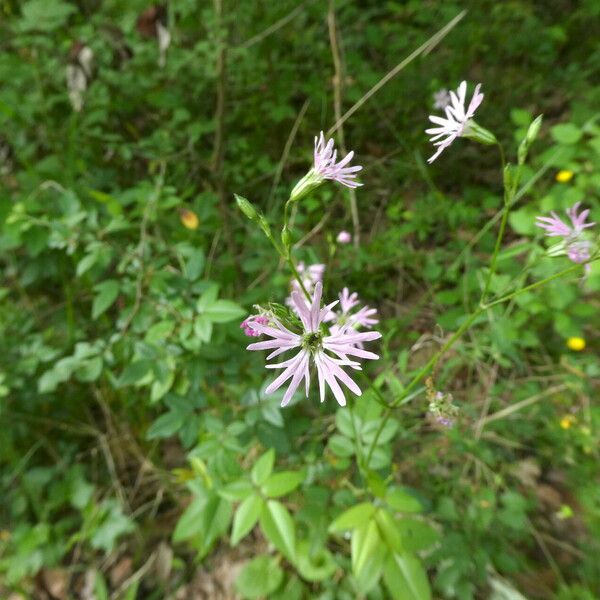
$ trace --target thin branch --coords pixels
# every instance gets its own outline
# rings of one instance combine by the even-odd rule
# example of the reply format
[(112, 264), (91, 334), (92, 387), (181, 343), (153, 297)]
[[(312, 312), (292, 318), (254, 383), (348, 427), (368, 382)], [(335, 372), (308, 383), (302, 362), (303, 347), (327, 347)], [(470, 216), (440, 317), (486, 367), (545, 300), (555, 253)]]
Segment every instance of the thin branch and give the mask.
[(466, 15), (467, 11), (463, 10), (423, 44), (397, 65), (390, 71), (345, 113), (329, 130), (326, 135), (330, 136), (334, 132), (368, 100), (384, 86), (388, 82), (392, 79), (409, 64), (421, 54), (427, 54), (437, 46), (441, 41), (460, 21)]
[[(334, 67), (333, 89), (334, 91), (334, 111), (336, 123), (340, 123), (338, 134), (340, 148), (343, 154), (347, 154), (342, 117), (342, 111), (343, 87), (344, 77), (340, 55), (336, 22), (335, 9), (335, 0), (329, 0), (329, 6), (327, 19), (331, 51)], [(349, 188), (349, 192), (352, 222), (353, 224), (353, 242), (355, 247), (358, 247), (360, 239), (360, 225), (356, 197), (356, 193), (353, 188)]]

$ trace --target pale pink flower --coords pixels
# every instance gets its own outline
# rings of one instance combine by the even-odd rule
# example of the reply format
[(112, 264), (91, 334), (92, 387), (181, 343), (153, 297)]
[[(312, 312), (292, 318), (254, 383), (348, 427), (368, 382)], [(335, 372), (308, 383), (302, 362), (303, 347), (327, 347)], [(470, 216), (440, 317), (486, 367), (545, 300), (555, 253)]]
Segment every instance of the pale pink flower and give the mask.
[(563, 237), (562, 247), (564, 247), (564, 251), (572, 262), (581, 263), (590, 259), (592, 244), (588, 240), (582, 239), (582, 234), (585, 229), (594, 226), (595, 222), (587, 223), (586, 220), (590, 212), (588, 208), (577, 214), (581, 202), (577, 202), (570, 208), (565, 211), (571, 222), (571, 225), (565, 223), (553, 210), (550, 217), (546, 217), (540, 216), (536, 217), (536, 225), (545, 230), (545, 235), (549, 237)]
[(337, 150), (335, 150), (333, 138), (326, 141), (323, 131), (321, 131), (319, 137), (315, 136), (314, 157), (314, 169), (315, 173), (324, 179), (334, 180), (341, 184), (353, 189), (363, 184), (356, 181), (356, 173), (362, 170), (362, 166), (348, 166), (354, 155), (353, 151), (349, 152), (343, 159), (336, 163), (337, 155)]
[(338, 234), (336, 239), (339, 244), (347, 244), (351, 242), (352, 240), (352, 235), (347, 231), (340, 231)]
[[(307, 292), (312, 293), (317, 282), (322, 282), (325, 270), (325, 264), (314, 264), (306, 266), (303, 262), (299, 262), (296, 267), (298, 273)], [(291, 292), (296, 291), (300, 293), (303, 293), (302, 289), (298, 281), (295, 278), (290, 281)], [(286, 304), (295, 311), (295, 306), (291, 294), (286, 300)]]
[(451, 101), (450, 92), (446, 89), (441, 89), (433, 94), (434, 103), (433, 105), (435, 109), (443, 110), (450, 105)]
[(362, 328), (370, 329), (380, 321), (376, 318), (377, 310), (368, 306), (361, 307), (358, 311), (352, 312), (360, 303), (356, 292), (350, 293), (347, 287), (344, 287), (342, 291), (339, 295), (339, 306), (340, 310), (337, 312), (331, 311), (326, 317), (325, 321), (334, 321), (334, 324), (329, 328), (333, 333), (343, 327), (349, 327), (355, 329)]
[(304, 379), (305, 385), (305, 394), (307, 398), (310, 387), (310, 366), (316, 367), (321, 403), (325, 398), (326, 385), (330, 388), (340, 406), (345, 406), (346, 400), (340, 382), (356, 395), (361, 396), (361, 390), (341, 367), (346, 366), (357, 370), (361, 369), (360, 365), (348, 357), (355, 357), (367, 359), (378, 359), (376, 354), (357, 347), (358, 344), (380, 338), (381, 334), (375, 331), (359, 333), (346, 326), (328, 335), (324, 333), (322, 325), (326, 317), (338, 301), (321, 308), (322, 282), (317, 282), (309, 306), (300, 292), (294, 291), (292, 297), (296, 311), (301, 320), (303, 331), (299, 334), (290, 331), (274, 316), (269, 325), (251, 322), (250, 327), (260, 334), (270, 337), (271, 339), (248, 345), (248, 350), (274, 350), (267, 357), (267, 361), (289, 350), (298, 350), (293, 357), (280, 363), (267, 365), (267, 368), (283, 369), (282, 373), (265, 389), (267, 394), (274, 392), (286, 382), (291, 379), (282, 401), (281, 406), (286, 406)]
[(464, 134), (469, 122), (473, 117), (477, 109), (484, 98), (484, 94), (479, 92), (481, 84), (477, 84), (472, 98), (467, 109), (465, 108), (467, 85), (466, 80), (460, 83), (456, 92), (450, 90), (450, 101), (449, 105), (445, 107), (445, 118), (433, 115), (429, 115), (429, 120), (437, 126), (426, 130), (426, 133), (431, 136), (430, 141), (438, 148), (433, 156), (428, 159), (428, 163), (432, 163), (456, 138), (460, 137)]
[(261, 334), (251, 328), (251, 323), (256, 323), (264, 325), (268, 325), (269, 321), (268, 317), (261, 315), (251, 315), (244, 320), (240, 325), (240, 329), (241, 327), (246, 335), (252, 337), (257, 337)]

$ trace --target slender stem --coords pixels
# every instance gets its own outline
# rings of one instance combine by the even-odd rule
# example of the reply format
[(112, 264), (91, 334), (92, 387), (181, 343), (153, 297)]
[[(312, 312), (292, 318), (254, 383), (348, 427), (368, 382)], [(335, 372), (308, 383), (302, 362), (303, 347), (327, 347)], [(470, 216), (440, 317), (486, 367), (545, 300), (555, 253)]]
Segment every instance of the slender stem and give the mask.
[[(291, 244), (287, 241), (282, 240), (283, 244), (281, 250), (272, 238), (272, 242), (282, 257), (286, 262), (289, 268), (300, 287), (306, 298), (310, 302), (312, 302), (312, 298), (305, 286), (305, 285), (298, 271), (293, 259), (291, 251)], [(288, 231), (289, 211), (290, 200), (288, 199), (284, 207), (284, 220), (283, 231)]]
[(348, 410), (350, 411), (351, 421), (353, 431), (353, 435), (355, 444), (355, 448), (357, 463), (359, 470), (362, 476), (364, 465), (364, 457), (363, 457), (361, 444), (358, 435), (358, 431), (356, 425), (354, 412), (352, 408), (352, 403), (348, 403)]
[(503, 238), (511, 203), (512, 197), (509, 198), (511, 191), (515, 189), (515, 186), (508, 190), (505, 183), (505, 178), (506, 162), (503, 148), (501, 144), (497, 142), (497, 146), (499, 150), (502, 168), (503, 184), (504, 193), (503, 194), (503, 209), (501, 222), (492, 257), (488, 274), (480, 300), (480, 304), (484, 303), (487, 296), (496, 267), (497, 259)]
[(582, 269), (586, 264), (590, 264), (596, 260), (600, 260), (600, 256), (596, 255), (585, 263), (577, 264), (572, 266), (542, 280), (503, 296), (487, 304), (481, 304), (464, 322), (452, 336), (415, 376), (399, 397), (392, 401), (386, 410), (368, 451), (365, 466), (368, 469), (374, 449), (386, 423), (390, 416), (393, 408), (399, 405), (402, 401), (429, 372), (439, 360), (471, 326), (482, 313), (492, 307), (507, 301), (525, 292), (542, 286), (549, 282), (568, 274)]

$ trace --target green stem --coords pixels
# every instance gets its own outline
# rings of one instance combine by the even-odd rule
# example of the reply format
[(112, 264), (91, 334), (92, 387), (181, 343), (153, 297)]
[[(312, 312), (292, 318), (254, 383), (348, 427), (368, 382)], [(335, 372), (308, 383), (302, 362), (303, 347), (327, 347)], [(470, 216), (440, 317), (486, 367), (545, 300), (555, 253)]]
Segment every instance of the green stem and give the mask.
[(497, 143), (500, 155), (502, 168), (503, 184), (503, 211), (499, 230), (487, 277), (480, 300), (480, 304), (484, 303), (487, 296), (496, 267), (497, 259), (500, 249), (512, 200), (516, 187), (514, 184), (509, 192), (506, 186), (505, 181), (506, 162), (503, 148), (501, 144)]
[(542, 280), (510, 293), (487, 304), (481, 304), (478, 309), (469, 316), (452, 336), (415, 376), (408, 386), (403, 390), (402, 394), (393, 401), (386, 410), (368, 451), (364, 467), (368, 469), (372, 456), (374, 450), (385, 425), (391, 414), (393, 408), (399, 405), (402, 401), (429, 372), (436, 364), (439, 360), (471, 326), (482, 313), (492, 307), (510, 300), (515, 297), (525, 292), (535, 289), (563, 276), (580, 270), (586, 265), (600, 259), (597, 255), (585, 263), (574, 265)]
[[(290, 243), (282, 240), (283, 242), (283, 251), (279, 251), (281, 256), (286, 262), (296, 280), (309, 303), (312, 303), (312, 298), (305, 286), (303, 281), (298, 272), (292, 256)], [(284, 220), (283, 231), (288, 231), (289, 210), (290, 200), (289, 198), (284, 207)]]

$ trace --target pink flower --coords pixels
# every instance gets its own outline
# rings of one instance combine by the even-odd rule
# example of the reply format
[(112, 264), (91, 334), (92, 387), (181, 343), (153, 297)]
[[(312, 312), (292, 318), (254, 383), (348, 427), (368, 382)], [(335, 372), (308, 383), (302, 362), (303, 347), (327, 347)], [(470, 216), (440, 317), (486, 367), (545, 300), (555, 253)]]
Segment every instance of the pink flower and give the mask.
[(274, 350), (267, 356), (267, 360), (291, 350), (298, 350), (293, 357), (280, 363), (267, 365), (267, 368), (283, 369), (282, 373), (265, 389), (267, 394), (274, 392), (290, 379), (289, 385), (284, 395), (281, 405), (286, 406), (304, 379), (305, 385), (305, 394), (307, 398), (310, 387), (310, 369), (313, 364), (316, 368), (321, 402), (325, 399), (326, 385), (330, 388), (340, 406), (345, 406), (346, 400), (340, 382), (356, 395), (361, 396), (361, 390), (341, 367), (346, 366), (357, 370), (361, 369), (360, 365), (348, 357), (355, 357), (367, 359), (378, 359), (376, 354), (357, 347), (358, 344), (380, 338), (381, 334), (375, 331), (360, 333), (353, 331), (347, 326), (327, 335), (322, 327), (326, 316), (338, 301), (321, 308), (322, 283), (317, 281), (310, 305), (297, 290), (292, 293), (292, 299), (303, 328), (302, 333), (298, 334), (288, 330), (278, 319), (272, 318), (270, 326), (251, 322), (250, 327), (255, 331), (272, 339), (250, 344), (247, 350)]
[(356, 173), (362, 170), (362, 166), (348, 166), (354, 155), (353, 151), (349, 152), (343, 159), (336, 163), (337, 156), (337, 152), (334, 147), (334, 143), (333, 139), (325, 140), (324, 134), (321, 130), (319, 138), (315, 136), (314, 157), (314, 169), (315, 173), (324, 179), (334, 180), (341, 184), (353, 189), (363, 184), (356, 181)]
[(446, 89), (441, 89), (433, 94), (434, 104), (434, 108), (437, 109), (443, 110), (451, 104), (451, 99), (449, 91)]
[(291, 192), (289, 201), (297, 201), (304, 196), (321, 185), (326, 180), (333, 180), (351, 189), (363, 185), (356, 181), (357, 173), (362, 170), (362, 166), (349, 166), (354, 154), (353, 150), (337, 163), (337, 152), (335, 148), (333, 139), (326, 140), (322, 130), (319, 136), (315, 137), (314, 148), (314, 164), (307, 174), (298, 182)]
[(353, 309), (359, 305), (358, 295), (356, 292), (350, 293), (347, 287), (344, 287), (342, 291), (339, 295), (339, 301), (340, 312), (331, 311), (326, 317), (325, 321), (336, 321), (330, 328), (332, 332), (338, 330), (343, 327), (355, 329), (362, 328), (370, 329), (380, 321), (375, 317), (377, 314), (377, 310), (368, 306), (361, 307), (358, 311), (352, 313)]
[(352, 235), (347, 231), (340, 231), (336, 239), (339, 244), (347, 244), (351, 242), (352, 240)]
[[(311, 294), (314, 289), (314, 287), (317, 282), (322, 282), (325, 269), (325, 264), (314, 264), (306, 266), (303, 261), (297, 264), (296, 268), (306, 290)], [(295, 292), (303, 293), (298, 281), (295, 278), (290, 281), (291, 292), (297, 291)], [(286, 304), (295, 311), (295, 305), (291, 295), (286, 300)], [(304, 302), (308, 302), (306, 298)]]
[(269, 320), (266, 316), (260, 315), (252, 315), (247, 318), (240, 324), (240, 328), (244, 330), (245, 335), (252, 337), (257, 337), (261, 334), (251, 328), (251, 323), (256, 323), (264, 325), (268, 325)]
[(595, 222), (587, 223), (586, 220), (590, 212), (588, 208), (577, 214), (581, 202), (577, 202), (565, 212), (571, 221), (571, 225), (566, 224), (553, 210), (550, 217), (546, 217), (540, 216), (536, 217), (536, 225), (545, 230), (545, 235), (549, 237), (563, 237), (561, 245), (564, 252), (572, 262), (579, 263), (587, 261), (591, 255), (591, 242), (581, 238), (585, 229), (594, 226)]
[(484, 94), (479, 92), (481, 84), (477, 84), (471, 101), (467, 109), (465, 110), (467, 84), (465, 80), (460, 84), (456, 92), (450, 90), (450, 101), (449, 105), (445, 107), (445, 118), (433, 115), (429, 115), (429, 120), (437, 126), (426, 130), (426, 133), (432, 136), (429, 140), (438, 148), (433, 156), (428, 159), (428, 163), (432, 163), (455, 139), (464, 135), (468, 124), (472, 117), (484, 98)]

